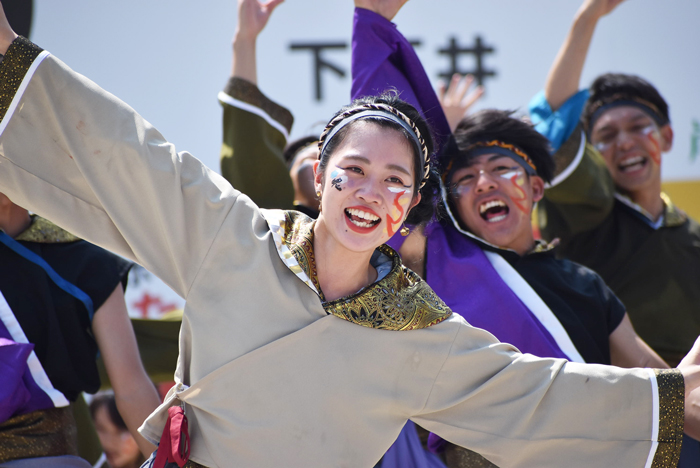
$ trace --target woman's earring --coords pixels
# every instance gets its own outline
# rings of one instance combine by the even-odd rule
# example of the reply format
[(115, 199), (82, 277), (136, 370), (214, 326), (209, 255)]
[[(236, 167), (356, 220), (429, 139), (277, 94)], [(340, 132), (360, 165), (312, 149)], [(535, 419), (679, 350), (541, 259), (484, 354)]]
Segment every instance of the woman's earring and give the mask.
[(409, 228), (404, 225), (400, 230), (400, 232), (401, 236), (405, 237), (409, 235), (410, 231)]
[(316, 195), (318, 199), (319, 198), (320, 199), (322, 194), (321, 191), (316, 191)]
[(319, 206), (318, 210), (320, 214), (322, 212), (321, 195), (322, 195), (321, 191), (316, 190), (316, 195), (319, 201)]

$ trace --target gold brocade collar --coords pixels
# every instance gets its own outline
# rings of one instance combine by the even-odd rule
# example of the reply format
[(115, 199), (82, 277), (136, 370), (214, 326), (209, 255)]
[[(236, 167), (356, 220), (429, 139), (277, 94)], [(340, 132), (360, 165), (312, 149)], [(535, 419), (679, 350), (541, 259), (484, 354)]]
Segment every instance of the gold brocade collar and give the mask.
[(392, 270), (383, 278), (353, 294), (330, 302), (325, 302), (316, 277), (316, 270), (313, 252), (313, 220), (305, 215), (296, 211), (262, 210), (271, 229), (279, 255), (288, 267), (303, 281), (318, 294), (327, 313), (364, 327), (388, 330), (405, 330), (422, 329), (441, 322), (449, 317), (452, 312), (447, 306), (419, 276), (402, 265), (399, 255), (392, 249), (384, 244), (377, 249), (392, 260)]
[(32, 222), (29, 228), (28, 228), (14, 238), (14, 240), (41, 243), (67, 243), (79, 240), (81, 239), (57, 226), (49, 221), (36, 215), (32, 215)]

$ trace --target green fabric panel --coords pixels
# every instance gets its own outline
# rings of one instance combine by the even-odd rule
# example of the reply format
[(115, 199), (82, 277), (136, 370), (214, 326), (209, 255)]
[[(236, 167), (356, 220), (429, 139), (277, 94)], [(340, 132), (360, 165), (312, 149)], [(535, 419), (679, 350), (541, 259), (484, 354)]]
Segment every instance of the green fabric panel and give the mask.
[(286, 165), (283, 158), (283, 152), (286, 142), (284, 135), (259, 116), (244, 110), (223, 103), (224, 112), (223, 125), (223, 142), (221, 152), (221, 173), (236, 189), (247, 195), (261, 208), (293, 209), (294, 188)]
[(93, 466), (100, 457), (103, 451), (92, 420), (87, 403), (82, 394), (71, 405), (76, 423), (77, 429), (78, 452), (80, 457), (84, 458)]
[[(599, 225), (610, 213), (614, 204), (615, 187), (609, 172), (601, 155), (590, 144), (586, 143), (584, 154), (579, 164), (567, 178), (556, 186), (545, 190), (545, 196), (538, 208), (539, 224), (543, 235), (546, 239), (561, 238), (564, 242), (578, 233), (592, 229)], [(579, 147), (580, 137), (580, 132), (575, 132), (570, 138), (577, 142), (574, 146), (568, 142), (554, 155), (555, 160), (559, 158), (565, 158), (573, 161), (575, 154)]]

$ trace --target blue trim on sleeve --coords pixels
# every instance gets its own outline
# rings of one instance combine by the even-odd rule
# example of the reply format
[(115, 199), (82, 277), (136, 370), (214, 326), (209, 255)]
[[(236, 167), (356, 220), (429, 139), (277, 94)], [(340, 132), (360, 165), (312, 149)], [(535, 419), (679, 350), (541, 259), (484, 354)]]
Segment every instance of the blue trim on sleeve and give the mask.
[(5, 233), (0, 230), (0, 242), (22, 257), (42, 268), (53, 282), (61, 289), (82, 302), (86, 308), (89, 314), (90, 321), (92, 321), (94, 314), (94, 309), (92, 299), (83, 291), (60, 276), (44, 259), (21, 244)]
[(549, 139), (553, 152), (555, 152), (567, 141), (578, 124), (586, 102), (589, 96), (588, 90), (584, 89), (571, 96), (559, 109), (553, 111), (547, 101), (543, 91), (541, 91), (533, 97), (529, 104), (529, 111), (531, 119), (537, 131)]

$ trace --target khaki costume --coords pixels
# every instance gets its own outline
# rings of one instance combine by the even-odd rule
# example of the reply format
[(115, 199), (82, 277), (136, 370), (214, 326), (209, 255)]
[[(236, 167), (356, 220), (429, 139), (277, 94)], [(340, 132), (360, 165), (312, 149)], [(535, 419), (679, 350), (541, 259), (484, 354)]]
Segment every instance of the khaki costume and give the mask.
[(626, 370), (523, 355), (449, 311), (426, 284), (402, 266), (390, 248), (377, 249), (393, 261), (389, 275), (353, 295), (328, 303), (322, 302), (314, 278), (312, 220), (296, 213), (261, 209), (189, 154), (176, 152), (174, 147), (128, 106), (24, 39), (17, 39), (0, 65), (0, 187), (13, 201), (55, 221), (77, 235), (137, 261), (156, 274), (187, 300), (182, 324), (176, 382), (163, 405), (142, 425), (142, 434), (157, 443), (170, 405), (184, 404), (190, 422), (191, 460), (209, 467), (294, 466), (371, 467), (390, 446), (408, 418), (454, 443), (471, 447), (503, 467), (675, 466), (683, 424), (683, 381), (679, 371)]

